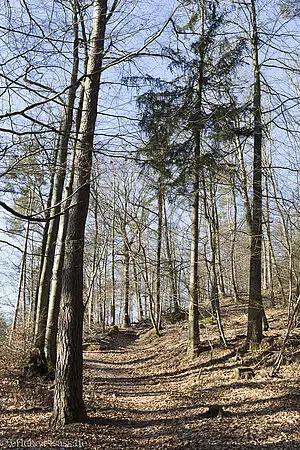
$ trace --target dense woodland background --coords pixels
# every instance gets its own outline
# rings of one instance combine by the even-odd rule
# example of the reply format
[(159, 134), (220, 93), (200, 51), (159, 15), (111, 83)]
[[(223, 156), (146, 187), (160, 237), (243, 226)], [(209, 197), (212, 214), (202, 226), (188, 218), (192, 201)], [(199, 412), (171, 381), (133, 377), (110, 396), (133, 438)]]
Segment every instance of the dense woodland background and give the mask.
[(286, 331), (297, 325), (300, 289), (299, 214), (300, 201), (299, 166), (299, 5), (297, 0), (201, 1), (192, 0), (169, 2), (85, 0), (23, 1), (5, 0), (1, 6), (0, 45), (1, 112), (0, 116), (1, 222), (1, 305), (3, 330), (8, 329), (10, 346), (26, 329), (26, 341), (36, 348), (35, 357), (42, 370), (56, 376), (52, 425), (58, 426), (87, 419), (82, 394), (82, 333), (88, 343), (98, 334), (122, 327), (149, 325), (160, 336), (164, 318), (171, 322), (187, 320), (187, 348), (190, 359), (200, 355), (208, 336), (199, 330), (199, 319), (210, 317), (216, 325), (220, 342), (225, 349), (229, 344), (224, 328), (222, 304), (242, 304), (247, 315), (241, 352), (258, 350), (269, 326), (264, 308), (283, 307), (286, 312)]

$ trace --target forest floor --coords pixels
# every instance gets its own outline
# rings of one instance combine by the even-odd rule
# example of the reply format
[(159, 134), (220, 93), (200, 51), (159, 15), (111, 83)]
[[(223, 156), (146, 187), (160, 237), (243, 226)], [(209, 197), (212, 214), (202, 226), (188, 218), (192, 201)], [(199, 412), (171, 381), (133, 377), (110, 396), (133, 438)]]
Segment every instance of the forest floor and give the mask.
[[(228, 304), (224, 308), (224, 324), (229, 346), (224, 349), (218, 344), (217, 326), (206, 318), (203, 322), (202, 339), (206, 341), (200, 357), (191, 362), (186, 358), (186, 338), (187, 332), (185, 324), (165, 325), (161, 337), (155, 336), (151, 330), (130, 329), (113, 332), (108, 350), (85, 352), (84, 389), (89, 423), (68, 425), (62, 430), (51, 430), (48, 426), (51, 410), (53, 391), (53, 384), (30, 379), (20, 382), (9, 369), (2, 373), (0, 381), (1, 397), (0, 448), (31, 449), (48, 448), (71, 449), (203, 449), (222, 450), (245, 449), (300, 449), (300, 383), (299, 372), (300, 338), (299, 328), (294, 330), (289, 341), (285, 359), (279, 373), (273, 377), (269, 376), (286, 328), (286, 310), (270, 308), (267, 312), (271, 326), (260, 350), (239, 357), (238, 349), (244, 340), (246, 317), (243, 307)], [(235, 369), (242, 365), (253, 367), (254, 377), (250, 379), (236, 379)], [(206, 414), (209, 405), (221, 405), (226, 414), (210, 419)]]

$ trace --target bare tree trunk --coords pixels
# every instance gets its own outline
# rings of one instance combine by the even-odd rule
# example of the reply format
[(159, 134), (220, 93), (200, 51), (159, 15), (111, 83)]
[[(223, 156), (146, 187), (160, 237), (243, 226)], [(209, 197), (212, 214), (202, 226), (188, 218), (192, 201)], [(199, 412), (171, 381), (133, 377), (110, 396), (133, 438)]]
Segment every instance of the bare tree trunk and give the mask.
[[(29, 240), (30, 224), (29, 220), (26, 225), (25, 232), (23, 252), (21, 263), (20, 274), (19, 278), (18, 291), (15, 307), (13, 319), (11, 327), (10, 340), (10, 344), (12, 340), (13, 333), (16, 328), (17, 322), (21, 307), (21, 300), (23, 297), (23, 305), (22, 303), (23, 311), (23, 326), (26, 322), (26, 291), (25, 293), (26, 285), (26, 265), (28, 246)], [(30, 215), (32, 213), (33, 197), (33, 192), (30, 197), (29, 202), (27, 209), (27, 215)]]
[(63, 267), (65, 248), (65, 242), (67, 229), (68, 213), (65, 213), (60, 223), (60, 227), (59, 232), (55, 258), (51, 283), (49, 306), (48, 311), (46, 328), (44, 352), (45, 352), (45, 357), (50, 371), (54, 369), (56, 365), (56, 343), (60, 305), (62, 285), (62, 281), (61, 276)]
[[(266, 179), (267, 189), (267, 235), (269, 247), (270, 257), (274, 267), (282, 297), (285, 303), (287, 300), (283, 282), (279, 267), (277, 263), (276, 257), (271, 238), (269, 205), (268, 203), (269, 191), (267, 180)], [(286, 221), (279, 204), (277, 191), (274, 178), (270, 167), (268, 173), (268, 178), (271, 184), (273, 192), (273, 197), (281, 219), (283, 230), (284, 235), (288, 250), (290, 253), (290, 247), (288, 234), (286, 228)]]
[(232, 184), (232, 188), (233, 208), (234, 212), (233, 213), (233, 227), (231, 227), (232, 234), (231, 243), (230, 255), (231, 269), (231, 279), (234, 299), (237, 303), (239, 294), (238, 295), (238, 290), (236, 278), (235, 254), (236, 235), (237, 229), (237, 209), (235, 192), (235, 188), (233, 182)]
[[(78, 36), (78, 21), (76, 7), (74, 7), (73, 18), (74, 16), (73, 27), (74, 36), (73, 49), (73, 66), (67, 106), (65, 113), (65, 117), (62, 129), (62, 135), (60, 141), (60, 146), (58, 154), (58, 167), (53, 194), (51, 214), (55, 215), (59, 213), (61, 209), (61, 203), (66, 174), (67, 158), (68, 148), (72, 126), (75, 100), (76, 96), (79, 61), (78, 52), (79, 41)], [(47, 231), (47, 241), (38, 290), (38, 302), (35, 333), (35, 345), (43, 354), (44, 350), (47, 322), (52, 274), (55, 257), (55, 251), (59, 227), (60, 218), (59, 216), (50, 221), (49, 227)]]
[[(212, 186), (212, 179), (209, 180), (209, 190), (210, 196), (208, 201), (208, 199), (204, 173), (202, 169), (203, 198), (204, 196), (204, 211), (209, 233), (209, 238), (210, 242), (212, 275), (211, 278), (211, 300), (212, 312), (217, 321), (220, 338), (221, 343), (226, 347), (227, 343), (222, 323), (221, 317), (219, 293), (218, 272), (217, 263), (218, 253), (217, 236), (219, 233), (218, 222), (216, 219), (216, 210), (215, 187)], [(209, 209), (209, 204), (211, 205), (210, 210)]]
[(276, 188), (275, 181), (271, 174), (270, 178), (273, 190), (274, 200), (279, 213), (282, 225), (283, 235), (285, 239), (286, 246), (288, 259), (289, 263), (288, 274), (289, 274), (288, 279), (289, 280), (288, 285), (289, 290), (288, 303), (289, 306), (292, 305), (293, 289), (294, 267), (294, 252), (292, 243), (289, 230), (289, 218), (284, 212), (281, 207), (279, 203), (278, 196), (279, 195)]
[(130, 327), (129, 301), (130, 287), (130, 280), (129, 276), (130, 270), (130, 254), (129, 243), (125, 241), (124, 246), (124, 315), (123, 326), (126, 328)]
[(213, 192), (213, 185), (214, 181), (210, 178), (210, 194), (212, 202), (212, 209), (213, 227), (215, 238), (215, 243), (216, 265), (216, 269), (218, 288), (220, 296), (223, 297), (226, 295), (225, 290), (223, 272), (221, 253), (220, 242), (220, 234), (219, 219), (217, 203), (216, 196), (216, 192)]
[(86, 420), (86, 413), (82, 393), (82, 373), (83, 367), (82, 344), (83, 317), (84, 313), (83, 302), (83, 268), (84, 234), (89, 202), (90, 191), (89, 187), (91, 172), (93, 148), (93, 144), (100, 84), (100, 76), (103, 57), (107, 7), (107, 0), (94, 0), (94, 10), (89, 57), (87, 71), (88, 75), (85, 80), (83, 106), (78, 141), (76, 147), (73, 194), (67, 229), (64, 264), (62, 276), (63, 280), (62, 291), (62, 306), (59, 320), (55, 391), (54, 396), (54, 407), (51, 421), (52, 425), (60, 427), (66, 424)]
[[(153, 312), (154, 300), (153, 292), (152, 292), (149, 274), (148, 266), (147, 261), (147, 257), (145, 247), (142, 242), (140, 229), (138, 233), (139, 243), (140, 248), (142, 251), (143, 263), (144, 269), (143, 273), (143, 277), (146, 289), (148, 294), (149, 300), (148, 308), (151, 321), (154, 329), (157, 336), (160, 336), (160, 330), (157, 325), (156, 323), (155, 316)], [(145, 303), (144, 310), (147, 315), (147, 310), (146, 295), (145, 296)]]
[[(14, 330), (16, 329), (18, 317), (21, 309), (21, 300), (24, 296), (24, 291), (26, 280), (26, 264), (27, 252), (28, 242), (30, 223), (28, 220), (26, 227), (25, 235), (23, 252), (20, 271), (19, 281), (18, 286), (18, 290), (15, 307), (13, 319), (11, 327), (10, 342), (11, 342)], [(26, 306), (23, 299), (23, 324), (25, 324), (25, 320)]]
[[(269, 192), (269, 188), (268, 173), (266, 173), (264, 177), (265, 191), (265, 215), (263, 216), (265, 228), (265, 234), (266, 238), (264, 239), (265, 255), (265, 287), (268, 291), (270, 296), (270, 302), (271, 306), (275, 306), (274, 282), (273, 271), (272, 244), (270, 223), (271, 223), (270, 215)], [(265, 165), (267, 166), (270, 161), (271, 163), (271, 149), (270, 152), (269, 162), (266, 154), (265, 157)]]
[[(41, 250), (41, 254), (39, 264), (39, 268), (37, 280), (37, 287), (35, 295), (35, 299), (34, 304), (32, 310), (32, 323), (36, 324), (37, 311), (38, 307), (39, 288), (46, 252), (48, 233), (50, 223), (51, 222), (47, 221), (44, 226), (42, 238)], [(54, 186), (55, 178), (55, 174), (54, 169), (51, 174), (50, 181), (49, 191), (46, 208), (47, 210), (46, 214), (46, 218), (50, 216), (50, 209), (52, 201)], [(60, 136), (59, 136), (57, 144), (55, 147), (55, 150), (53, 160), (53, 167), (57, 167), (57, 161), (59, 149)], [(33, 332), (35, 331), (35, 327), (33, 325)]]
[[(57, 347), (56, 342), (57, 338), (58, 322), (60, 307), (62, 287), (62, 274), (64, 261), (67, 230), (69, 215), (69, 210), (73, 188), (74, 171), (75, 157), (83, 105), (84, 95), (84, 88), (82, 86), (78, 103), (75, 124), (75, 140), (72, 149), (68, 170), (68, 177), (65, 188), (64, 201), (65, 213), (60, 217), (58, 235), (55, 256), (53, 266), (50, 291), (49, 296), (49, 302), (44, 347), (45, 357), (50, 371), (51, 370), (55, 369), (56, 363)], [(87, 69), (87, 59), (85, 62), (85, 74)], [(85, 35), (83, 23), (82, 22), (83, 31), (83, 35)], [(74, 42), (77, 40), (75, 36)], [(77, 59), (74, 56), (74, 61)], [(76, 51), (74, 48), (74, 55)]]
[(107, 267), (108, 255), (106, 250), (105, 254), (104, 259), (103, 265), (104, 264), (103, 270), (102, 272), (104, 277), (103, 286), (103, 297), (101, 294), (100, 297), (103, 298), (102, 305), (102, 329), (103, 333), (104, 333), (106, 329), (107, 317), (107, 307), (106, 309), (107, 301)]
[(140, 283), (137, 270), (137, 266), (135, 257), (132, 258), (133, 271), (134, 277), (135, 293), (137, 306), (138, 312), (138, 319), (139, 321), (143, 320), (144, 314), (142, 302), (142, 300), (140, 288)]
[(162, 175), (159, 176), (157, 197), (158, 203), (158, 212), (157, 235), (156, 258), (156, 283), (155, 288), (156, 286), (155, 293), (155, 322), (159, 330), (161, 326), (161, 256), (162, 244), (163, 210), (163, 194), (164, 184)]
[(88, 325), (90, 329), (94, 320), (95, 316), (94, 312), (95, 308), (95, 302), (97, 297), (95, 280), (97, 276), (102, 257), (104, 252), (104, 247), (99, 257), (99, 247), (100, 246), (99, 239), (98, 212), (98, 201), (99, 199), (97, 186), (95, 184), (94, 189), (94, 237), (93, 239), (94, 243), (93, 248), (92, 269), (92, 273), (89, 279), (89, 283), (87, 295), (85, 305), (85, 309), (89, 309), (87, 314), (88, 318)]
[(169, 230), (167, 213), (166, 208), (166, 203), (165, 194), (163, 198), (163, 203), (164, 225), (165, 235), (166, 249), (168, 261), (169, 275), (170, 273), (171, 288), (173, 304), (174, 311), (175, 315), (179, 310), (179, 299), (177, 283), (176, 274), (172, 256), (172, 252), (170, 243)]
[(267, 246), (264, 234), (263, 232), (262, 239), (262, 256), (263, 260), (262, 265), (262, 288), (264, 292), (267, 292), (268, 288), (268, 270), (267, 251)]
[(116, 291), (115, 268), (115, 233), (116, 211), (116, 189), (115, 182), (116, 178), (115, 169), (114, 169), (113, 176), (113, 211), (111, 227), (111, 239), (112, 243), (111, 256), (111, 269), (112, 289), (111, 294), (110, 321), (111, 325), (115, 325), (116, 321)]
[[(192, 358), (198, 356), (200, 344), (199, 321), (199, 289), (198, 285), (199, 271), (199, 256), (198, 252), (199, 232), (199, 175), (198, 164), (195, 163), (194, 175), (193, 192), (192, 219), (191, 251), (190, 268), (189, 297), (189, 306), (188, 329), (188, 355)], [(195, 153), (196, 158), (200, 156), (198, 149)]]
[[(62, 287), (62, 273), (64, 261), (66, 238), (69, 215), (69, 211), (68, 209), (71, 203), (71, 199), (74, 173), (74, 167), (76, 144), (78, 137), (78, 129), (77, 126), (75, 143), (72, 150), (71, 160), (69, 166), (68, 180), (65, 189), (65, 204), (66, 211), (60, 218), (58, 238), (51, 282), (49, 301), (44, 348), (46, 360), (50, 370), (54, 369), (56, 365), (56, 352), (57, 350), (56, 343), (58, 324)], [(79, 102), (76, 121), (78, 122), (81, 116), (83, 96), (84, 89), (82, 89)]]
[[(199, 203), (200, 197), (199, 193), (200, 185), (200, 165), (201, 143), (201, 124), (194, 125), (192, 118), (192, 125), (194, 129), (193, 171), (192, 176), (193, 183), (191, 221), (191, 245), (190, 268), (189, 293), (188, 337), (188, 354), (191, 359), (199, 355), (200, 349), (199, 314)], [(197, 95), (195, 105), (195, 110), (198, 116), (201, 116), (202, 106), (202, 100), (204, 81), (204, 66), (205, 52), (204, 48), (205, 32), (205, 25), (206, 7), (203, 1), (199, 8), (201, 13), (200, 32), (200, 42), (203, 41), (199, 46), (199, 54), (200, 58), (197, 85)]]
[(29, 308), (27, 320), (28, 326), (29, 324), (32, 328), (33, 313), (34, 315), (35, 299), (36, 288), (38, 281), (36, 274), (35, 251), (34, 238), (34, 233), (32, 233), (31, 236), (31, 251), (30, 272), (30, 279), (29, 300)]
[(261, 288), (262, 264), (262, 184), (262, 122), (261, 99), (260, 66), (259, 67), (258, 51), (259, 45), (258, 38), (255, 0), (251, 0), (252, 30), (252, 43), (254, 78), (254, 94), (253, 98), (254, 120), (254, 148), (253, 171), (253, 198), (252, 211), (251, 234), (250, 265), (249, 298), (248, 318), (247, 341), (247, 345), (251, 348), (255, 348), (261, 343), (263, 335), (262, 333), (263, 311)]

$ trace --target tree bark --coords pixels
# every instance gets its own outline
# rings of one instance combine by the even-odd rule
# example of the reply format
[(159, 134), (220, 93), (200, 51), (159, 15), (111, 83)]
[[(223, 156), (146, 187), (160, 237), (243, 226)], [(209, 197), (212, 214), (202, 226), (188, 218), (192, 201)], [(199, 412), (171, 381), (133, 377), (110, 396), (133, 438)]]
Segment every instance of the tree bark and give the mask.
[[(19, 316), (21, 299), (23, 292), (23, 326), (25, 326), (26, 312), (26, 295), (25, 291), (26, 287), (26, 268), (27, 252), (29, 240), (30, 222), (28, 221), (26, 225), (23, 252), (21, 264), (19, 280), (18, 288), (18, 292), (16, 300), (14, 315), (11, 327), (11, 330), (9, 342), (11, 343), (13, 335), (14, 330), (16, 329), (18, 317)], [(33, 199), (33, 195), (31, 195), (28, 206), (27, 210), (27, 214), (31, 214), (32, 208)]]
[[(32, 313), (33, 333), (35, 332), (35, 326), (36, 322), (38, 305), (39, 289), (44, 262), (45, 257), (46, 253), (47, 240), (50, 221), (47, 221), (44, 226), (43, 230), (41, 248), (40, 252), (41, 252), (39, 264), (39, 269), (37, 279), (37, 288), (35, 294), (34, 304), (32, 309)], [(52, 201), (54, 186), (55, 178), (55, 174), (54, 169), (51, 174), (49, 185), (49, 192), (47, 200), (46, 209), (47, 211), (45, 215), (46, 218), (50, 217), (50, 209)], [(53, 157), (53, 167), (57, 167), (57, 161), (59, 149), (60, 136), (57, 140), (57, 145), (55, 145), (55, 151)]]
[[(217, 241), (219, 232), (219, 223), (217, 219), (217, 211), (215, 187), (212, 185), (213, 181), (211, 177), (209, 177), (209, 198), (207, 194), (204, 171), (202, 170), (203, 197), (205, 218), (207, 222), (210, 246), (211, 254), (211, 273), (212, 271), (211, 280), (211, 300), (212, 312), (217, 321), (220, 338), (220, 342), (227, 348), (227, 343), (223, 327), (221, 318), (220, 301), (219, 297), (220, 291), (218, 280), (218, 266), (217, 262), (218, 254), (218, 245)], [(210, 209), (208, 208), (210, 203)]]
[[(200, 197), (199, 193), (200, 185), (200, 164), (201, 142), (201, 123), (195, 123), (192, 117), (191, 122), (193, 129), (194, 139), (193, 162), (192, 174), (193, 180), (192, 205), (191, 216), (191, 245), (190, 268), (189, 293), (188, 335), (188, 348), (187, 352), (189, 357), (193, 358), (199, 355), (200, 349), (199, 314), (199, 203)], [(199, 69), (196, 90), (197, 88), (197, 95), (194, 110), (192, 116), (201, 117), (202, 109), (202, 99), (204, 84), (204, 67), (205, 51), (204, 47), (205, 33), (205, 23), (206, 7), (204, 2), (201, 2), (200, 9), (201, 17), (199, 43)]]
[(124, 243), (124, 315), (123, 326), (126, 328), (130, 327), (129, 301), (130, 287), (130, 280), (129, 276), (130, 270), (130, 249), (129, 244), (127, 238)]
[[(198, 357), (200, 344), (199, 321), (199, 290), (198, 281), (199, 275), (198, 271), (199, 263), (198, 245), (199, 239), (199, 171), (195, 167), (194, 174), (194, 181), (193, 186), (194, 190), (193, 194), (192, 215), (191, 244), (190, 272), (189, 291), (189, 305), (188, 328), (188, 354), (190, 358)], [(195, 153), (195, 157), (199, 157), (198, 149)]]
[[(61, 210), (61, 203), (66, 175), (68, 149), (72, 126), (75, 100), (77, 87), (76, 83), (78, 75), (79, 62), (78, 51), (78, 20), (75, 6), (73, 16), (74, 20), (73, 25), (74, 38), (73, 47), (73, 66), (68, 100), (63, 122), (61, 139), (59, 141), (58, 162), (58, 166), (53, 194), (52, 203), (51, 215), (57, 215)], [(46, 333), (51, 283), (55, 258), (55, 252), (61, 215), (51, 220), (47, 232), (47, 242), (45, 252), (45, 257), (43, 258), (37, 298), (38, 303), (35, 334), (35, 345), (43, 355), (44, 352), (45, 338)]]
[(137, 268), (136, 260), (136, 256), (132, 258), (132, 262), (134, 278), (135, 293), (136, 299), (136, 304), (138, 312), (138, 321), (142, 321), (144, 317), (144, 314), (142, 302), (141, 289), (140, 287), (141, 281), (139, 278)]
[(254, 148), (253, 171), (253, 196), (252, 213), (251, 236), (250, 263), (249, 298), (247, 341), (247, 345), (251, 348), (256, 348), (261, 342), (263, 336), (262, 332), (263, 310), (261, 289), (262, 277), (262, 180), (262, 137), (263, 139), (262, 126), (261, 96), (260, 67), (258, 57), (258, 47), (259, 49), (256, 14), (256, 7), (255, 0), (251, 0), (252, 28), (252, 47), (254, 78), (254, 95), (253, 99), (254, 121)]
[[(51, 282), (51, 285), (49, 297), (49, 303), (46, 328), (44, 350), (46, 360), (50, 370), (55, 368), (56, 364), (56, 359), (57, 349), (56, 342), (58, 326), (58, 321), (60, 306), (62, 287), (62, 280), (61, 276), (63, 269), (65, 250), (65, 243), (67, 232), (67, 226), (69, 217), (69, 213), (68, 209), (60, 219), (59, 227), (58, 238)], [(70, 170), (66, 189), (66, 198), (69, 197), (72, 192), (72, 188), (74, 172), (75, 147), (74, 146), (69, 169)], [(67, 209), (70, 205), (71, 201), (67, 199), (65, 205)]]
[(169, 271), (170, 277), (172, 297), (173, 302), (174, 314), (178, 313), (180, 308), (179, 305), (179, 297), (177, 284), (178, 280), (176, 278), (176, 274), (173, 260), (172, 255), (172, 251), (170, 243), (169, 230), (167, 212), (165, 195), (164, 194), (163, 199), (164, 226), (165, 234), (166, 250), (167, 254)]
[(158, 214), (157, 233), (156, 256), (156, 275), (155, 298), (155, 319), (158, 330), (161, 326), (161, 264), (162, 242), (163, 215), (163, 194), (164, 186), (163, 175), (159, 174), (158, 187), (157, 197), (158, 207)]
[(116, 290), (115, 267), (115, 237), (116, 229), (115, 231), (116, 217), (116, 178), (115, 169), (113, 166), (113, 209), (111, 223), (111, 246), (112, 244), (111, 251), (111, 280), (112, 285), (111, 292), (110, 320), (110, 323), (113, 327), (116, 323)]
[(51, 422), (53, 426), (60, 427), (68, 423), (84, 421), (87, 417), (83, 398), (82, 374), (83, 368), (82, 341), (83, 317), (84, 312), (83, 301), (83, 261), (85, 225), (88, 211), (90, 190), (89, 186), (91, 173), (94, 133), (97, 114), (97, 108), (100, 84), (100, 77), (103, 57), (107, 7), (107, 0), (94, 0), (94, 10), (89, 57), (87, 71), (88, 75), (85, 80), (83, 106), (75, 157), (73, 194), (67, 229), (65, 255), (62, 276), (62, 290), (61, 309), (59, 321), (56, 373), (54, 400), (54, 407)]
[(235, 253), (235, 249), (237, 229), (237, 213), (236, 196), (235, 191), (234, 182), (232, 182), (232, 188), (231, 186), (232, 191), (233, 209), (233, 226), (229, 217), (229, 224), (232, 235), (231, 238), (230, 259), (231, 269), (231, 281), (234, 299), (236, 303), (238, 300), (238, 295), (239, 297), (237, 282), (236, 278)]

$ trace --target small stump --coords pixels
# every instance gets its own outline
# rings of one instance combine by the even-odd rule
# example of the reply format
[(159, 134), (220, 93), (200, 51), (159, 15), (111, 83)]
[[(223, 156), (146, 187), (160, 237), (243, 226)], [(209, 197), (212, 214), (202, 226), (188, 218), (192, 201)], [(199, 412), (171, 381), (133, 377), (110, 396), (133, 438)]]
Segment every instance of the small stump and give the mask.
[(255, 374), (252, 368), (248, 367), (242, 367), (244, 366), (235, 368), (235, 377), (237, 380), (242, 379), (247, 380), (252, 379), (255, 375)]
[(231, 414), (227, 411), (224, 411), (223, 407), (220, 405), (214, 404), (216, 405), (210, 405), (205, 413), (203, 413), (202, 417), (205, 418), (216, 418), (219, 420), (220, 420), (224, 417), (229, 417), (230, 415)]

